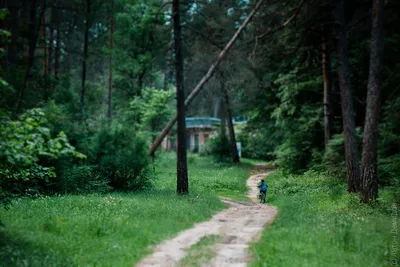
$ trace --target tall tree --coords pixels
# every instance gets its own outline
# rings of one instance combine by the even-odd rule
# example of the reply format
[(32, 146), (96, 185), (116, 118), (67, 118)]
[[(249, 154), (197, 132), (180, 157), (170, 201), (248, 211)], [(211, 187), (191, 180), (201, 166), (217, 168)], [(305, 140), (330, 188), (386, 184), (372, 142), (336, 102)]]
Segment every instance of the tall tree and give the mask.
[[(238, 29), (235, 33), (231, 39), (220, 53), (215, 62), (214, 62), (200, 81), (189, 95), (185, 101), (185, 106), (188, 107), (193, 100), (199, 93), (203, 88), (204, 86), (214, 74), (217, 68), (231, 48), (242, 32), (251, 20), (258, 10), (262, 4), (264, 0), (259, 0), (251, 12), (246, 19)], [(161, 133), (153, 143), (149, 151), (149, 155), (152, 155), (161, 143), (165, 137), (171, 129), (177, 120), (177, 115), (170, 120)]]
[(224, 105), (226, 113), (226, 117), (228, 121), (228, 129), (230, 142), (231, 150), (231, 154), (233, 163), (237, 163), (240, 161), (237, 149), (236, 141), (233, 123), (232, 116), (232, 112), (230, 106), (229, 95), (227, 89), (225, 85), (225, 79), (223, 74), (221, 73), (220, 78), (221, 76), (221, 89), (224, 99)]
[(91, 4), (91, 0), (86, 0), (86, 15), (85, 20), (84, 41), (83, 61), (82, 66), (82, 80), (81, 95), (80, 100), (81, 110), (83, 113), (84, 105), (84, 100), (86, 88), (86, 81), (87, 67), (88, 53), (89, 33), (90, 24)]
[(28, 63), (23, 81), (22, 85), (19, 90), (16, 108), (16, 114), (20, 113), (25, 90), (28, 84), (29, 79), (33, 65), (35, 57), (35, 52), (41, 24), (42, 19), (44, 15), (46, 4), (46, 0), (43, 1), (41, 10), (39, 18), (37, 18), (37, 0), (31, 0), (30, 5), (30, 24), (29, 29), (28, 52)]
[(380, 73), (382, 62), (384, 43), (383, 26), (384, 14), (384, 4), (382, 0), (373, 0), (372, 16), (373, 18), (372, 23), (371, 38), (370, 59), (368, 85), (366, 112), (363, 140), (363, 145), (361, 171), (361, 190), (360, 194), (362, 202), (369, 202), (378, 199), (378, 183), (377, 160), (378, 122), (380, 106), (381, 90), (381, 84)]
[(360, 186), (360, 178), (358, 160), (357, 142), (355, 132), (354, 110), (353, 106), (351, 90), (350, 75), (348, 60), (347, 43), (345, 26), (344, 7), (344, 0), (338, 0), (336, 10), (336, 19), (339, 24), (338, 40), (337, 47), (338, 61), (339, 63), (338, 70), (340, 89), (342, 114), (344, 138), (345, 155), (347, 178), (347, 188), (348, 192), (359, 192)]
[(173, 26), (174, 32), (174, 41), (175, 63), (176, 87), (177, 111), (177, 138), (178, 142), (177, 157), (177, 192), (180, 194), (188, 194), (188, 179), (186, 141), (186, 133), (185, 114), (186, 110), (183, 83), (184, 76), (183, 75), (183, 57), (181, 31), (180, 12), (179, 8), (180, 2), (179, 0), (173, 0), (172, 5)]
[(114, 37), (114, 0), (112, 0), (111, 5), (110, 27), (110, 47), (109, 66), (109, 70), (108, 91), (108, 100), (107, 117), (110, 118), (112, 117), (112, 99), (113, 79), (113, 70), (112, 66), (113, 62), (113, 57)]
[(324, 84), (323, 104), (324, 106), (324, 135), (325, 147), (327, 146), (332, 134), (331, 131), (332, 122), (331, 111), (330, 95), (332, 90), (331, 64), (330, 58), (330, 54), (328, 50), (327, 39), (328, 34), (327, 32), (327, 28), (324, 24), (323, 29), (322, 44), (322, 64)]

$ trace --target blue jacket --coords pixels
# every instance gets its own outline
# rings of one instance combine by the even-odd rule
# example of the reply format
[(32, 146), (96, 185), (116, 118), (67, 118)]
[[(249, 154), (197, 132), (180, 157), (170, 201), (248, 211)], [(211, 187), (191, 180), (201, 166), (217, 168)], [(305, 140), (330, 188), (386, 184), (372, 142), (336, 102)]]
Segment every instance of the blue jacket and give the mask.
[(264, 182), (265, 183), (261, 183), (259, 186), (260, 190), (265, 191), (268, 189), (268, 185)]

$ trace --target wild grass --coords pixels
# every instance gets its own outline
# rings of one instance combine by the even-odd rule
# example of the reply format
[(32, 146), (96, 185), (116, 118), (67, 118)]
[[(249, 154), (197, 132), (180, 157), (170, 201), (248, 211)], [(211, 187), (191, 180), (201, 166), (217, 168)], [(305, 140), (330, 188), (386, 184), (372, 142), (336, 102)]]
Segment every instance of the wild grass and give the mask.
[(14, 200), (9, 210), (0, 210), (0, 217), (6, 227), (0, 230), (0, 266), (131, 266), (151, 251), (151, 247), (185, 229), (189, 228), (196, 222), (207, 220), (217, 211), (225, 208), (216, 195), (233, 196), (238, 197), (247, 190), (244, 182), (247, 178), (250, 165), (245, 164), (236, 166), (215, 163), (209, 158), (189, 157), (190, 194), (186, 196), (177, 196), (175, 192), (176, 185), (175, 158), (174, 154), (161, 155), (155, 167), (156, 173), (152, 175), (152, 187), (141, 192), (82, 195), (70, 195)]
[(222, 237), (218, 235), (209, 235), (201, 238), (197, 243), (193, 245), (189, 248), (185, 257), (179, 262), (178, 267), (198, 267), (203, 266), (207, 263), (216, 255), (216, 250), (212, 247), (217, 243), (215, 242), (221, 241)]
[(382, 190), (379, 204), (372, 206), (360, 204), (357, 196), (352, 196), (346, 193), (346, 187), (343, 183), (323, 174), (309, 172), (299, 176), (285, 175), (280, 170), (266, 178), (269, 184), (269, 203), (278, 208), (278, 214), (273, 225), (265, 229), (261, 241), (252, 245), (251, 250), (255, 260), (252, 266), (389, 266), (393, 259), (400, 259), (399, 250), (395, 251), (393, 256), (391, 250), (393, 242), (399, 242), (398, 235), (393, 233), (393, 203), (386, 192)]

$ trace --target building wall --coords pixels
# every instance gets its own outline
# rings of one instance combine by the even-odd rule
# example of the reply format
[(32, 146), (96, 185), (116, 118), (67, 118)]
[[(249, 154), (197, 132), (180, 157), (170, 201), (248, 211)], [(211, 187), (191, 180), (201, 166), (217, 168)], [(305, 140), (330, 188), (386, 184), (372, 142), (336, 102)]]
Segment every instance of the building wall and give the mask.
[[(190, 146), (187, 147), (188, 150), (192, 152), (195, 147), (195, 135), (198, 135), (199, 146), (199, 150), (200, 150), (205, 141), (209, 138), (215, 135), (217, 135), (218, 131), (212, 128), (190, 128), (192, 129), (187, 129), (186, 135), (189, 136), (190, 140)], [(174, 148), (171, 144), (170, 139), (171, 141), (171, 135), (169, 135), (163, 140), (162, 144), (162, 148), (165, 150), (174, 150)], [(176, 149), (177, 142), (176, 141), (175, 148)]]

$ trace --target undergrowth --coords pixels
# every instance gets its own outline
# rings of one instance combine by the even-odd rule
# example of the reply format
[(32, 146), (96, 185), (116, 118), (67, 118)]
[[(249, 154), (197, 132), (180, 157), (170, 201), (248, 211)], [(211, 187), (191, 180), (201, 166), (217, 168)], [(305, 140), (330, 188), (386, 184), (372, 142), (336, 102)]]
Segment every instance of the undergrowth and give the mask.
[(63, 195), (51, 197), (40, 197), (35, 199), (21, 198), (13, 201), (8, 210), (0, 210), (0, 217), (5, 225), (0, 231), (0, 266), (131, 266), (147, 254), (151, 252), (151, 248), (163, 240), (170, 238), (180, 231), (189, 228), (195, 223), (209, 219), (215, 212), (225, 207), (216, 195), (232, 196), (238, 198), (246, 191), (245, 181), (251, 166), (247, 164), (237, 165), (221, 164), (215, 163), (208, 157), (189, 156), (189, 182), (190, 194), (186, 196), (177, 196), (175, 192), (176, 188), (176, 162), (174, 153), (166, 153), (156, 161), (155, 172), (151, 177), (152, 185), (145, 190), (129, 193), (118, 193), (75, 195)]
[(288, 175), (281, 171), (277, 171), (265, 178), (269, 185), (269, 202), (278, 208), (278, 214), (273, 224), (264, 231), (261, 241), (251, 247), (252, 253), (255, 260), (252, 266), (388, 266), (393, 259), (400, 259), (399, 251), (392, 251), (392, 242), (398, 242), (398, 236), (392, 232), (394, 219), (393, 215), (396, 205), (392, 200), (392, 194), (387, 190), (381, 190), (379, 202), (371, 206), (360, 204), (358, 196), (346, 194), (346, 184), (323, 174), (310, 171), (302, 175)]

